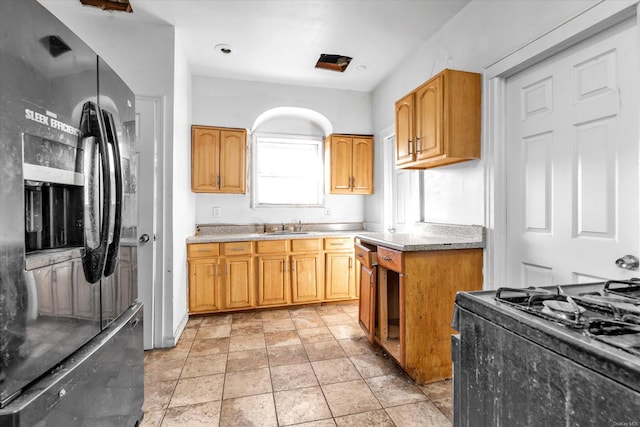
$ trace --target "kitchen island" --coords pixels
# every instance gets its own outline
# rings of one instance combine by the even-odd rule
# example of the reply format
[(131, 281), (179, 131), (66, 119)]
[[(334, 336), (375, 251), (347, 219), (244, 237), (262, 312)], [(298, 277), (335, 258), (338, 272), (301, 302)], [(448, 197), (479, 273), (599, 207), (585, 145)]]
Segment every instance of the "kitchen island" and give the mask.
[(478, 290), (482, 288), (483, 249), (485, 245), (484, 228), (480, 226), (465, 226), (434, 224), (421, 224), (417, 233), (361, 233), (356, 235), (355, 254), (361, 263), (360, 280), (360, 303), (359, 318), (361, 327), (371, 342), (377, 343), (391, 355), (405, 372), (418, 383), (430, 383), (451, 377), (451, 359), (450, 338), (453, 331), (450, 327), (455, 297), (458, 291)]

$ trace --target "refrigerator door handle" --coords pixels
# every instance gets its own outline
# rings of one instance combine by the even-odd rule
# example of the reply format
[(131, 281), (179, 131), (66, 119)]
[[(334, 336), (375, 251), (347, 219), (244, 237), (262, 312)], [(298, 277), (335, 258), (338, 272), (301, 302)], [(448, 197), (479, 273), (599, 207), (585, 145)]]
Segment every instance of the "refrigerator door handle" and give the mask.
[[(85, 153), (85, 213), (84, 217), (85, 241), (85, 253), (83, 257), (83, 268), (86, 280), (90, 283), (96, 283), (100, 280), (103, 273), (108, 244), (110, 207), (110, 188), (107, 184), (102, 186), (102, 210), (91, 209), (100, 202), (100, 174), (104, 177), (108, 177), (110, 168), (103, 124), (99, 116), (99, 110), (94, 102), (84, 103), (80, 126)], [(96, 144), (100, 159), (100, 170), (95, 162), (95, 152)]]
[(121, 157), (119, 149), (119, 143), (114, 121), (112, 114), (104, 110), (101, 110), (107, 139), (107, 144), (112, 147), (113, 159), (113, 168), (110, 172), (115, 175), (115, 180), (108, 179), (109, 184), (115, 183), (115, 196), (115, 209), (113, 227), (113, 237), (108, 249), (104, 272), (105, 277), (110, 276), (115, 270), (117, 262), (121, 236), (122, 214), (123, 183), (121, 165)]

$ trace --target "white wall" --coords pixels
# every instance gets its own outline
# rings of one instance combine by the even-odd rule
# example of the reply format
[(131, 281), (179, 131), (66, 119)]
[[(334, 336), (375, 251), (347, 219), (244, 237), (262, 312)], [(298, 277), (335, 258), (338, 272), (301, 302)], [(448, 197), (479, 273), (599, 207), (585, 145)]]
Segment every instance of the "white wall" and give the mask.
[[(376, 136), (384, 129), (394, 124), (394, 102), (443, 69), (450, 68), (481, 73), (484, 67), (585, 9), (595, 4), (598, 0), (518, 1), (490, 0), (473, 0), (401, 64), (396, 67), (396, 71), (381, 83), (373, 92), (373, 119)], [(424, 220), (445, 223), (484, 224), (484, 164), (482, 160), (478, 160), (424, 171)], [(383, 191), (377, 191), (375, 195), (365, 201), (366, 221), (379, 225), (382, 220)], [(383, 181), (383, 158), (382, 147), (378, 144), (375, 153), (375, 186), (381, 190)]]
[[(325, 116), (332, 124), (334, 133), (372, 134), (371, 98), (370, 94), (362, 92), (326, 89), (297, 86), (230, 80), (193, 76), (193, 124), (243, 128), (250, 129), (258, 116), (267, 110), (278, 107), (295, 107), (311, 109)], [(270, 222), (286, 222), (300, 220), (304, 222), (362, 222), (364, 218), (364, 198), (371, 196), (326, 195), (326, 208), (330, 210), (328, 216), (325, 208), (251, 208), (251, 181), (248, 179), (248, 190), (246, 195), (208, 194), (196, 194), (196, 220), (197, 224), (210, 223), (229, 223), (244, 224)], [(212, 207), (221, 207), (221, 217), (214, 218), (212, 214)], [(296, 131), (305, 127), (288, 121), (291, 130)], [(306, 128), (317, 134), (317, 129), (310, 125)], [(188, 167), (183, 172), (186, 176), (191, 172)], [(249, 155), (249, 171), (251, 167), (251, 159)]]
[(187, 285), (188, 277), (185, 239), (194, 234), (195, 226), (195, 196), (190, 190), (190, 177), (181, 172), (190, 169), (191, 163), (191, 93), (191, 73), (187, 63), (180, 33), (176, 30), (175, 39), (174, 62), (174, 104), (173, 119), (174, 127), (173, 138), (171, 174), (172, 191), (173, 199), (171, 204), (172, 212), (171, 220), (173, 224), (173, 250), (172, 289), (172, 332), (178, 337), (188, 318), (187, 305)]

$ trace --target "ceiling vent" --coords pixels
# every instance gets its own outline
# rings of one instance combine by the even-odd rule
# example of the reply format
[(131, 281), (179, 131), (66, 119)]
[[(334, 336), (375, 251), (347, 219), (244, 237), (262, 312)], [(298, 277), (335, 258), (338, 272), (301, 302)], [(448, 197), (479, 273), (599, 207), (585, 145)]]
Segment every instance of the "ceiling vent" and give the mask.
[(340, 72), (344, 72), (347, 67), (352, 59), (351, 57), (346, 56), (342, 55), (328, 54), (321, 54), (314, 68), (326, 69)]
[(79, 0), (83, 5), (92, 6), (100, 8), (100, 9), (109, 11), (109, 10), (126, 12), (130, 13), (133, 12), (132, 8), (128, 0)]
[(59, 36), (55, 35), (50, 35), (44, 37), (40, 39), (40, 43), (47, 49), (51, 56), (55, 58), (61, 55), (66, 52), (70, 51), (71, 49)]

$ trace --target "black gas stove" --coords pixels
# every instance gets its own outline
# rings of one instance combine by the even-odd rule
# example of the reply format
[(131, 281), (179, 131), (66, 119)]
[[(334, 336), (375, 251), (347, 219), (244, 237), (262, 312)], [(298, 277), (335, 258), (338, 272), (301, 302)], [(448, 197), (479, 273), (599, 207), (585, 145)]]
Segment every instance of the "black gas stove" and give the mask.
[(627, 281), (613, 281), (591, 284), (590, 289), (570, 296), (559, 284), (555, 289), (527, 288), (499, 288), (494, 299), (523, 311), (570, 328), (630, 353), (640, 356), (640, 278)]
[(465, 292), (457, 294), (453, 327), (461, 333), (452, 340), (452, 356), (454, 360), (454, 425), (640, 425), (640, 279), (630, 280), (530, 288), (501, 288), (496, 291)]

